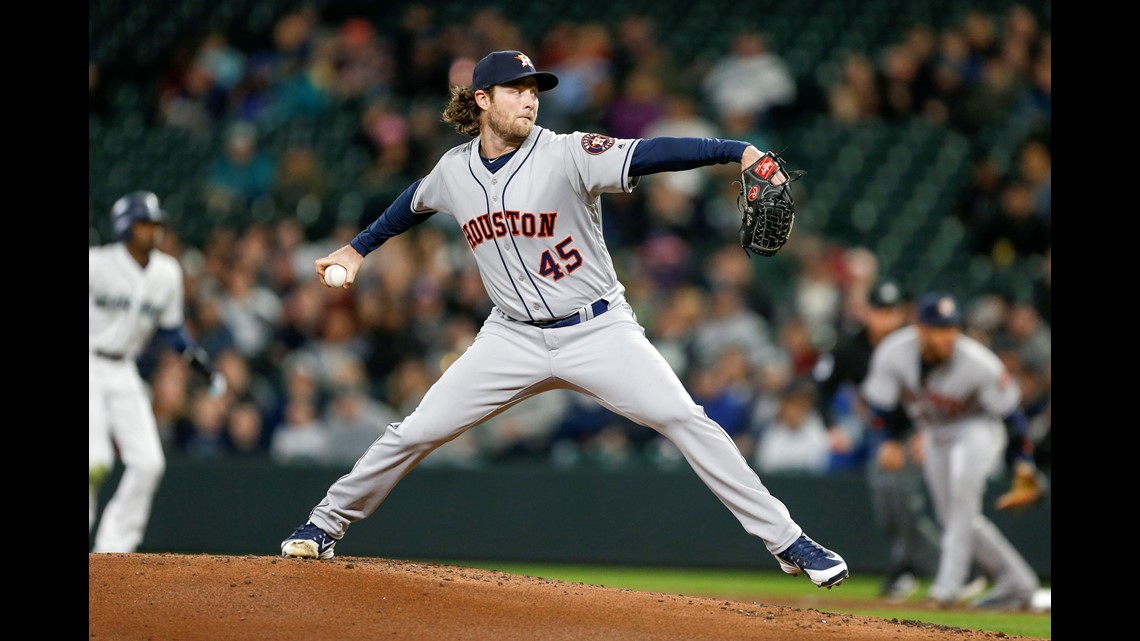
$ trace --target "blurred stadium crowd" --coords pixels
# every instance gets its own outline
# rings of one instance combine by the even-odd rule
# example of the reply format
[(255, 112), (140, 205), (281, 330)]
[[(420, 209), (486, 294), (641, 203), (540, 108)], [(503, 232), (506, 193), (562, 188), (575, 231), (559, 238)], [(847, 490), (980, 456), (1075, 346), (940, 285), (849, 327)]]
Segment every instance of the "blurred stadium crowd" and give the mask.
[[(1048, 468), (1051, 382), (1050, 251), (1050, 45), (1048, 4), (934, 2), (939, 18), (912, 20), (877, 39), (832, 43), (817, 32), (797, 31), (798, 46), (759, 17), (758, 29), (732, 33), (710, 26), (678, 48), (675, 22), (661, 12), (631, 13), (590, 20), (546, 14), (548, 27), (538, 32), (507, 4), (389, 4), (375, 9), (356, 2), (264, 3), (241, 0), (200, 20), (189, 20), (205, 3), (131, 5), (92, 0), (90, 77), (91, 245), (109, 241), (110, 203), (127, 190), (153, 189), (173, 216), (162, 248), (182, 261), (186, 275), (187, 326), (231, 382), (225, 398), (210, 399), (178, 357), (153, 348), (141, 361), (169, 457), (266, 458), (285, 464), (352, 464), (386, 426), (410, 413), (444, 367), (470, 343), (491, 307), (468, 251), (448, 217), (434, 217), (371, 254), (351, 291), (321, 286), (312, 261), (346, 243), (412, 181), (426, 174), (441, 153), (465, 140), (438, 120), (450, 84), (468, 84), (475, 61), (490, 50), (521, 49), (561, 79), (558, 88), (543, 96), (538, 124), (559, 131), (599, 131), (620, 137), (709, 136), (747, 140), (762, 148), (783, 149), (793, 168), (813, 159), (810, 144), (825, 132), (932, 131), (970, 141), (964, 153), (935, 147), (932, 162), (954, 165), (935, 187), (942, 194), (893, 211), (890, 198), (870, 218), (888, 221), (919, 212), (943, 231), (952, 220), (962, 239), (940, 272), (886, 260), (878, 226), (830, 227), (820, 220), (855, 219), (866, 214), (822, 171), (810, 169), (797, 196), (800, 211), (791, 243), (773, 259), (749, 259), (739, 245), (733, 165), (647, 177), (632, 194), (611, 194), (603, 203), (609, 246), (638, 318), (699, 403), (737, 440), (743, 454), (762, 471), (821, 474), (849, 471), (867, 459), (853, 389), (830, 401), (847, 420), (843, 430), (823, 424), (812, 380), (812, 367), (843, 333), (856, 327), (871, 284), (887, 276), (918, 287), (939, 285), (962, 298), (967, 332), (991, 345), (1020, 379), (1042, 466)], [(559, 465), (685, 464), (667, 441), (572, 392), (551, 392), (529, 400), (442, 447), (422, 464), (477, 466), (506, 461), (549, 461)], [(893, 181), (905, 184), (918, 160), (890, 133), (876, 139), (895, 162)], [(161, 19), (183, 19), (166, 41), (131, 39)], [(1010, 274), (1010, 279), (969, 280), (953, 270), (965, 263), (973, 274)], [(834, 167), (850, 161), (848, 146), (835, 146)], [(879, 0), (885, 12), (909, 4)], [(779, 428), (795, 437), (766, 439)]]

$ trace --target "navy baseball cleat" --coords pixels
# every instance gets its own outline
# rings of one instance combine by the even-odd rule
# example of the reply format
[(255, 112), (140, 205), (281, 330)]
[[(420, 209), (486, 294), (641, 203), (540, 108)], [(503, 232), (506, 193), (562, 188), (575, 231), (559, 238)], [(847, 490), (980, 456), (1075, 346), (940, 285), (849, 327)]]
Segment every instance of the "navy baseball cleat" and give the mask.
[(801, 535), (795, 542), (781, 553), (775, 555), (779, 562), (782, 570), (786, 573), (793, 575), (805, 572), (810, 580), (817, 586), (831, 588), (840, 584), (848, 575), (848, 567), (840, 556), (818, 544), (805, 534)]
[(310, 522), (299, 527), (286, 539), (281, 543), (281, 553), (283, 557), (308, 558), (322, 560), (331, 559), (334, 555), (334, 547), (337, 541), (319, 527)]

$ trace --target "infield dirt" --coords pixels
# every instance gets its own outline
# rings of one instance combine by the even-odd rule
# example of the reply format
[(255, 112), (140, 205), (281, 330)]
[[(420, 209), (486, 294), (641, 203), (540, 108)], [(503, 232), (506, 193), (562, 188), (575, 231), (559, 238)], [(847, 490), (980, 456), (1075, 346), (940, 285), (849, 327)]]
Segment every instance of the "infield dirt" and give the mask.
[(913, 621), (843, 614), (830, 604), (827, 611), (792, 605), (635, 591), (436, 564), (361, 557), (338, 557), (324, 562), (262, 556), (89, 553), (89, 639), (101, 641), (325, 641), (454, 641), (727, 641), (744, 640), (785, 641), (828, 640), (861, 641), (968, 641), (997, 639), (1019, 641), (1032, 639), (997, 632), (977, 631)]

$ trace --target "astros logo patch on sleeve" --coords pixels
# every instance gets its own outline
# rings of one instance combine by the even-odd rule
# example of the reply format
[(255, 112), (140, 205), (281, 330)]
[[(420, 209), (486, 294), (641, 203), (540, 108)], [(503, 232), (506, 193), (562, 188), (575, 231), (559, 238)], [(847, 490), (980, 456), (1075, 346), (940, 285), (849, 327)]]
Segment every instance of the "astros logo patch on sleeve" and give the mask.
[(582, 138), (581, 143), (584, 150), (591, 155), (598, 155), (612, 147), (616, 141), (613, 137), (597, 134), (585, 134)]

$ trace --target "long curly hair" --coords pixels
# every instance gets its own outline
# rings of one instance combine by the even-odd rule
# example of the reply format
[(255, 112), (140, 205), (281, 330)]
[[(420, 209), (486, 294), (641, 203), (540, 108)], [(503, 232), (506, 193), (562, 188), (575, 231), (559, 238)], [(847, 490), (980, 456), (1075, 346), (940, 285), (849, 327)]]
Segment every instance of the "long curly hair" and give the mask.
[(451, 125), (458, 133), (472, 137), (476, 137), (479, 133), (480, 117), (482, 110), (477, 104), (474, 97), (474, 90), (469, 87), (458, 86), (452, 85), (450, 89), (450, 99), (441, 116), (442, 121)]

